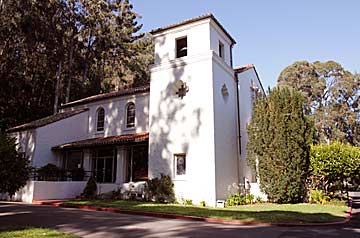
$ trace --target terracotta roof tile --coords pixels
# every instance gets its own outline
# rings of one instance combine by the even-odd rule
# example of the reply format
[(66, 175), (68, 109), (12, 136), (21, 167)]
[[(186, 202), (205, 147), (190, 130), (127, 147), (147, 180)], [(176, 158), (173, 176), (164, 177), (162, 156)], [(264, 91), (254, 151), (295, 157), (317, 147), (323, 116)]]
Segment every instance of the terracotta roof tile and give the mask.
[(59, 145), (52, 147), (52, 150), (76, 149), (82, 148), (86, 148), (99, 146), (110, 145), (114, 145), (130, 143), (147, 141), (149, 137), (149, 133), (147, 132), (143, 132), (145, 133), (141, 133), (122, 135), (117, 136), (101, 137), (88, 139), (77, 141), (67, 143), (60, 145)]
[(238, 66), (234, 68), (234, 70), (236, 73), (240, 73), (250, 69), (253, 68), (255, 68), (253, 64), (249, 64), (242, 66)]
[(55, 122), (61, 120), (68, 118), (80, 113), (87, 111), (89, 109), (79, 109), (77, 110), (73, 110), (55, 114), (47, 117), (43, 118), (24, 124), (11, 128), (10, 128), (6, 131), (10, 133), (13, 132), (21, 131), (25, 130), (32, 129), (44, 126)]
[(74, 106), (87, 103), (101, 100), (110, 98), (128, 95), (131, 95), (140, 93), (149, 92), (150, 90), (150, 85), (144, 85), (144, 86), (133, 88), (126, 89), (112, 92), (108, 93), (99, 94), (71, 102), (61, 105), (61, 108), (65, 108)]
[(206, 19), (212, 19), (220, 28), (228, 37), (232, 42), (234, 45), (236, 42), (232, 37), (225, 29), (220, 23), (214, 16), (212, 13), (208, 13), (194, 18), (189, 19), (173, 24), (159, 28), (155, 29), (150, 32), (152, 34), (157, 34), (173, 28), (189, 24)]

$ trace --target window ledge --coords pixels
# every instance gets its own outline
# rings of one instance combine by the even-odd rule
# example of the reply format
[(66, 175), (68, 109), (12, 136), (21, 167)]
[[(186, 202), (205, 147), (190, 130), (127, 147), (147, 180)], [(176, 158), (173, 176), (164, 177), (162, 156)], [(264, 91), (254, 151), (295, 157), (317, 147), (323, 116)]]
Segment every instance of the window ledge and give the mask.
[(93, 134), (96, 135), (98, 136), (101, 135), (103, 136), (104, 134), (104, 129), (103, 131), (97, 131)]
[(186, 176), (178, 176), (174, 178), (173, 177), (173, 181), (187, 181), (187, 180)]
[(131, 131), (136, 129), (135, 126), (133, 127), (126, 127), (125, 126), (124, 131)]

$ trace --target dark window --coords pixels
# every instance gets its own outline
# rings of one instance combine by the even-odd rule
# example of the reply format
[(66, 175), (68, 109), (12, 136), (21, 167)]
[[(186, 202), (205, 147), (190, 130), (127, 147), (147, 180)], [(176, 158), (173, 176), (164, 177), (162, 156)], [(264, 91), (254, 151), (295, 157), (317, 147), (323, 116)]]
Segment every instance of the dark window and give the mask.
[(184, 154), (176, 154), (175, 156), (174, 154), (175, 160), (175, 175), (178, 176), (185, 175), (186, 173), (186, 155)]
[(187, 37), (182, 37), (184, 38), (176, 39), (176, 58), (178, 58), (182, 57), (187, 56)]
[(126, 127), (129, 128), (136, 126), (135, 125), (135, 105), (134, 103), (130, 103), (127, 105), (126, 112)]
[(219, 41), (219, 56), (224, 59), (224, 44), (223, 43)]
[(97, 182), (102, 183), (114, 183), (116, 179), (116, 150), (112, 148), (108, 148), (110, 149), (101, 149), (92, 151), (92, 157), (93, 169), (95, 177)]
[(127, 170), (126, 171), (126, 181), (129, 182), (146, 181), (148, 178), (148, 146), (146, 145), (135, 145), (137, 146), (133, 146), (129, 147), (126, 163)]
[(63, 168), (66, 170), (72, 170), (78, 168), (82, 168), (83, 166), (83, 155), (82, 151), (67, 151), (66, 153), (65, 151), (65, 156), (63, 162)]
[(99, 108), (97, 112), (97, 131), (102, 131), (104, 130), (104, 126), (105, 112), (103, 108)]

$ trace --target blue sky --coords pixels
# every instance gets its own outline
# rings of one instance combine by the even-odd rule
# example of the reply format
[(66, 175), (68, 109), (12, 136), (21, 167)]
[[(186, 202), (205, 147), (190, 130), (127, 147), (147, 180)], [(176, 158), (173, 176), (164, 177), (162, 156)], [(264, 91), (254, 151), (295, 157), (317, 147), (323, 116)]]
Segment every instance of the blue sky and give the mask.
[(143, 17), (139, 22), (143, 24), (142, 31), (147, 31), (211, 12), (234, 38), (237, 42), (234, 48), (234, 65), (242, 65), (251, 63), (255, 65), (263, 83), (264, 87), (275, 86), (279, 73), (287, 66), (298, 60), (319, 61), (333, 60), (341, 63), (344, 67), (352, 72), (360, 72), (360, 0), (345, 0), (341, 1), (331, 0), (304, 0), (298, 1), (282, 0), (179, 0), (132, 0), (134, 10)]

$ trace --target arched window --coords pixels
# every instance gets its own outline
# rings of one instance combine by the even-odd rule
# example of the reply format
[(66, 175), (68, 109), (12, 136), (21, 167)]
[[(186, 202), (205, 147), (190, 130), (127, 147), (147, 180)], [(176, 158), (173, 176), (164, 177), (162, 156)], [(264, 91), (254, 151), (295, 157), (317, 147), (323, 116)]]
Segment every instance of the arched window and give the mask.
[(134, 127), (135, 125), (135, 104), (131, 102), (127, 104), (126, 111), (126, 127), (129, 128)]
[(101, 107), (97, 110), (97, 131), (103, 131), (104, 129), (105, 110)]

